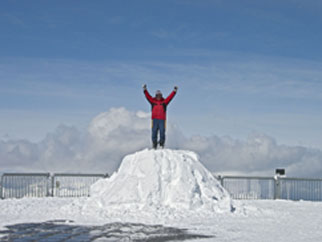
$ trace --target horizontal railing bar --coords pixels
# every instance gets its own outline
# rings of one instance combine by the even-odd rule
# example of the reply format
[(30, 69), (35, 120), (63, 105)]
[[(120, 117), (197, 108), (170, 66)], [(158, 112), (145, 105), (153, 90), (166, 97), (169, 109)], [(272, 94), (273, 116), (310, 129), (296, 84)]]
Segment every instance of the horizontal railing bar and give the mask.
[(279, 180), (288, 180), (303, 181), (318, 181), (322, 182), (322, 178), (300, 178), (284, 177), (279, 177)]
[(3, 173), (2, 177), (3, 176), (44, 176), (49, 177), (50, 175), (50, 173)]
[[(110, 176), (107, 174), (99, 174), (81, 173), (55, 173), (51, 176), (80, 176), (89, 177), (87, 176), (94, 177), (103, 177)], [(50, 176), (50, 173), (3, 173), (2, 176)]]
[(105, 177), (109, 175), (107, 174), (97, 174), (81, 173), (56, 173), (52, 175), (55, 177), (59, 177), (57, 176), (64, 177), (69, 177), (67, 176), (76, 177)]
[[(231, 179), (264, 179), (275, 179), (274, 177), (270, 177), (252, 176), (217, 176), (218, 179), (226, 179), (224, 178)], [(289, 180), (306, 181), (322, 181), (322, 178), (305, 178), (287, 177), (278, 177), (279, 180)]]
[(219, 176), (216, 178), (221, 179), (252, 179), (267, 180), (274, 180), (274, 177), (266, 177), (254, 176), (250, 177), (246, 176)]

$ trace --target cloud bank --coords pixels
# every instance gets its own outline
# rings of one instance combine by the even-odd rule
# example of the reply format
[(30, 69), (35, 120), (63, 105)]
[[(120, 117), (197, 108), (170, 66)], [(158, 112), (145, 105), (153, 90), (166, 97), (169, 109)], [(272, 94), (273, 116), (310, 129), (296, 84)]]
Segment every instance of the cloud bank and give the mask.
[[(25, 140), (0, 140), (0, 172), (38, 172), (42, 171), (51, 172), (111, 173), (116, 170), (125, 155), (151, 146), (150, 137), (150, 114), (141, 111), (135, 112), (122, 108), (113, 108), (96, 116), (90, 123), (87, 130), (81, 131), (72, 126), (60, 125), (54, 132), (50, 133), (41, 141), (36, 143)], [(177, 149), (185, 149), (197, 152), (205, 166), (215, 173), (224, 174), (273, 175), (275, 167), (285, 167), (289, 176), (308, 177), (322, 177), (322, 150), (304, 147), (280, 145), (273, 138), (263, 134), (252, 134), (245, 140), (238, 140), (230, 137), (208, 136), (196, 136), (186, 137), (177, 125), (169, 123), (167, 133), (167, 147)]]

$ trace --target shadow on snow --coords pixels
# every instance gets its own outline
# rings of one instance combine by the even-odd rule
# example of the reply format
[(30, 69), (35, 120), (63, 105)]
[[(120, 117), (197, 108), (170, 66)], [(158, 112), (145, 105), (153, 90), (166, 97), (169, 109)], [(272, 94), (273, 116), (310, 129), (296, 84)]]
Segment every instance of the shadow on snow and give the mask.
[(148, 225), (136, 223), (110, 223), (100, 226), (90, 226), (70, 225), (74, 221), (62, 220), (56, 220), (40, 223), (26, 223), (6, 226), (7, 230), (0, 231), (0, 239), (6, 241), (97, 241), (105, 240), (103, 241), (145, 241), (162, 242), (176, 240), (182, 241), (192, 239), (212, 238), (213, 236), (190, 233), (187, 229), (183, 229), (171, 227), (165, 227), (161, 225)]

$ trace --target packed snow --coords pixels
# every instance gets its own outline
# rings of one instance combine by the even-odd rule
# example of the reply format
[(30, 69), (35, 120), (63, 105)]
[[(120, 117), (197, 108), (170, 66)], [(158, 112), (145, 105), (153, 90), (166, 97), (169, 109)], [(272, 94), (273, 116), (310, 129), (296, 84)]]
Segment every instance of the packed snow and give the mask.
[[(92, 186), (91, 197), (75, 198), (38, 198), (6, 199), (0, 201), (0, 239), (6, 236), (19, 226), (7, 228), (5, 226), (28, 222), (28, 226), (20, 226), (25, 229), (33, 222), (39, 228), (47, 228), (53, 226), (51, 222), (43, 223), (49, 221), (63, 221), (64, 225), (53, 227), (57, 232), (57, 228), (67, 228), (71, 231), (91, 231), (88, 233), (106, 233), (115, 227), (130, 240), (134, 238), (150, 235), (141, 233), (140, 231), (164, 230), (179, 231), (186, 229), (192, 234), (205, 236), (203, 237), (195, 237), (194, 241), (321, 241), (322, 235), (322, 203), (316, 202), (297, 202), (277, 200), (246, 201), (236, 200), (232, 202), (228, 194), (213, 176), (201, 163), (195, 153), (187, 151), (176, 151), (175, 150), (144, 150), (125, 157), (117, 172), (107, 179), (101, 180)], [(153, 226), (159, 224), (167, 227), (164, 227)]]
[(138, 213), (136, 217), (128, 217), (127, 214), (115, 216), (107, 216), (103, 213), (83, 214), (81, 205), (87, 202), (87, 198), (24, 198), (22, 199), (12, 199), (0, 200), (0, 231), (5, 229), (5, 225), (13, 225), (19, 223), (42, 222), (53, 220), (69, 220), (64, 224), (89, 225), (102, 225), (115, 222), (133, 222), (147, 224), (161, 224), (167, 226), (171, 226), (188, 229), (194, 233), (206, 235), (213, 235), (213, 238), (200, 240), (200, 242), (210, 241), (253, 241), (272, 242), (270, 241), (283, 242), (294, 242), (321, 241), (322, 235), (322, 203), (318, 202), (309, 202), (303, 201), (295, 202), (291, 201), (273, 200), (233, 201), (236, 208), (235, 213), (214, 213), (213, 216), (208, 215), (206, 216), (196, 214), (192, 217), (173, 217), (166, 220), (159, 218), (155, 218), (151, 219)]
[(163, 150), (149, 150), (148, 149), (126, 156), (123, 160), (118, 171), (109, 178), (100, 180), (91, 187), (91, 197), (86, 204), (85, 207), (90, 209), (99, 208), (104, 211), (113, 210), (118, 210), (136, 212), (139, 210), (148, 211), (151, 213), (163, 211), (169, 214), (182, 213), (201, 211), (212, 212), (229, 212), (233, 210), (232, 202), (228, 193), (205, 167), (201, 164), (196, 153), (190, 151), (174, 150), (167, 149)]

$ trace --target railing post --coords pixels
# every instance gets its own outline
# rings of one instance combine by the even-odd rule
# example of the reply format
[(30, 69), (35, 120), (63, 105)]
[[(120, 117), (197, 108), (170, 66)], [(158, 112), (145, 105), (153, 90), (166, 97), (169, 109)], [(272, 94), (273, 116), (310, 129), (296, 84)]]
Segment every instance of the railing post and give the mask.
[(274, 197), (275, 201), (276, 199), (280, 199), (281, 197), (281, 191), (280, 180), (279, 176), (275, 176), (274, 179), (275, 183), (274, 181)]
[(51, 185), (52, 191), (51, 196), (54, 197), (55, 195), (55, 174), (53, 174), (51, 178)]
[(220, 174), (218, 177), (218, 181), (219, 180), (222, 187), (224, 187), (224, 176), (223, 178)]
[(47, 186), (46, 190), (47, 188), (46, 197), (50, 197), (51, 195), (50, 189), (51, 187), (51, 175), (52, 174), (48, 173), (47, 181), (47, 185), (46, 188)]
[(0, 199), (4, 199), (3, 192), (3, 175), (1, 175), (0, 184)]

